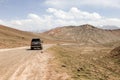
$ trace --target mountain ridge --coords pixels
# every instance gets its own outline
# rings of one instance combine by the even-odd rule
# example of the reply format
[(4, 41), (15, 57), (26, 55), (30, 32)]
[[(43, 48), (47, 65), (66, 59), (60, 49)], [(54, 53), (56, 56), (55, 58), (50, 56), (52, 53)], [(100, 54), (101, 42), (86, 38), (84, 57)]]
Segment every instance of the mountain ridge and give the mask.
[(119, 37), (120, 33), (120, 29), (112, 30), (106, 30), (99, 28), (96, 27), (88, 24), (84, 24), (86, 25), (74, 26), (68, 26), (60, 27), (53, 29), (50, 30), (43, 33), (45, 35), (50, 36), (55, 39), (58, 40), (63, 41), (61, 40), (66, 41), (68, 41), (80, 43), (85, 43), (90, 44), (88, 43), (93, 44), (99, 44), (99, 43), (101, 44), (110, 42), (114, 42), (120, 40), (120, 35)]

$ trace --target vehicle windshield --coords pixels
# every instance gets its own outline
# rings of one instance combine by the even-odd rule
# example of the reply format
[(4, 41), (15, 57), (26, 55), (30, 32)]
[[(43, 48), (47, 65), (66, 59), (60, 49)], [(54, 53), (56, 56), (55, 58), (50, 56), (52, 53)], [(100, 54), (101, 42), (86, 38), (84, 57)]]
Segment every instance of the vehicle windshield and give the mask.
[(40, 39), (32, 39), (32, 42), (40, 42)]

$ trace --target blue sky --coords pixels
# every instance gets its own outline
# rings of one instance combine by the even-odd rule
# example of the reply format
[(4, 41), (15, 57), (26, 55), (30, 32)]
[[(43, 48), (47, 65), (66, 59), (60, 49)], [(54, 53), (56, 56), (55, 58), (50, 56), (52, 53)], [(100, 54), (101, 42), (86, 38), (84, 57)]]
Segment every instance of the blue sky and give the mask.
[(1, 0), (0, 5), (0, 11), (1, 9), (0, 14), (1, 15), (0, 18), (5, 19), (13, 19), (17, 17), (20, 18), (24, 18), (27, 14), (31, 13), (42, 14), (44, 13), (45, 7), (43, 4), (43, 0)]
[(75, 25), (80, 25), (88, 23), (96, 26), (107, 25), (111, 25), (120, 26), (120, 5), (120, 0), (0, 0), (0, 24), (9, 26), (17, 29), (31, 31), (40, 31), (44, 30), (49, 29), (60, 26)]

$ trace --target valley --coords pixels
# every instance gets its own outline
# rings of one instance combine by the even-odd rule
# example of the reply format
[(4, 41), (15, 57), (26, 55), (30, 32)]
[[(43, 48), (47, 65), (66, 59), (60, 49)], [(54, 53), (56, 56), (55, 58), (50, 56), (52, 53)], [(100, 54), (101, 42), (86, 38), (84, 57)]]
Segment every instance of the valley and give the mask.
[[(74, 26), (68, 26), (60, 27), (41, 33), (35, 33), (23, 31), (18, 30), (10, 28), (6, 26), (0, 25), (0, 71), (1, 71), (0, 75), (0, 79), (3, 80), (120, 80), (120, 46), (120, 29), (112, 30), (106, 30), (95, 27), (91, 25), (85, 24), (86, 25)], [(43, 53), (39, 50), (30, 50), (30, 43), (32, 38), (37, 38), (35, 37), (43, 39)]]

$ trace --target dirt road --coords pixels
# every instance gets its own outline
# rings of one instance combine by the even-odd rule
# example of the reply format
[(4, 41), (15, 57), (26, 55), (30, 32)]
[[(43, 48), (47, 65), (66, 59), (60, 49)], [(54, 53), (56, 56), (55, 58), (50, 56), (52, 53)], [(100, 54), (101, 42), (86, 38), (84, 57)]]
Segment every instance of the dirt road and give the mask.
[[(48, 67), (50, 59), (52, 59), (52, 58), (51, 54), (47, 53), (48, 52), (41, 53), (41, 51), (39, 50), (30, 50), (29, 47), (22, 47), (20, 48), (8, 49), (4, 49), (0, 50), (0, 80), (45, 80), (47, 79)], [(44, 45), (44, 49), (43, 51), (48, 48), (52, 46), (53, 45)]]

